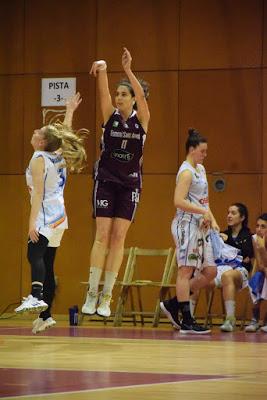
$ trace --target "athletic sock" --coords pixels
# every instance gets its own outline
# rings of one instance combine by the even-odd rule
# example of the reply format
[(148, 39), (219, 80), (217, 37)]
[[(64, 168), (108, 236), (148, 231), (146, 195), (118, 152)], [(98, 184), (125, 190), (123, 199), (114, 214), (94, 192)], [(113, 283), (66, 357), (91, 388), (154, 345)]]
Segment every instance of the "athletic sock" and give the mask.
[(117, 272), (109, 271), (105, 271), (105, 278), (103, 290), (103, 294), (107, 294), (111, 296), (112, 295), (112, 291), (116, 281), (118, 274)]
[(96, 294), (98, 293), (98, 289), (99, 283), (102, 273), (102, 269), (96, 267), (92, 267), (90, 268), (89, 277), (89, 291)]

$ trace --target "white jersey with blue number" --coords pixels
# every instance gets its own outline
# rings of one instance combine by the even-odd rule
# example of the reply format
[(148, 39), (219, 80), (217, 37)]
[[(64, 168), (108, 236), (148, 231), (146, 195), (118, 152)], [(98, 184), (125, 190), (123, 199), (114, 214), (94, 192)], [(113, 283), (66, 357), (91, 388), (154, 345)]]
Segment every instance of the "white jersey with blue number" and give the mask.
[[(184, 161), (180, 167), (176, 179), (176, 183), (177, 183), (179, 176), (183, 171), (188, 170), (192, 173), (192, 180), (186, 199), (193, 204), (199, 207), (207, 209), (209, 208), (208, 185), (205, 169), (203, 165), (199, 164), (198, 163), (195, 169), (188, 161)], [(198, 220), (204, 216), (200, 214), (186, 212), (178, 208), (177, 211), (177, 217), (180, 219), (185, 219), (189, 221), (193, 218)]]
[(26, 171), (26, 180), (31, 196), (32, 201), (33, 183), (30, 165), (32, 160), (41, 157), (44, 159), (44, 173), (43, 177), (44, 181), (44, 191), (42, 204), (36, 222), (36, 229), (45, 236), (49, 236), (45, 233), (55, 229), (66, 229), (68, 225), (67, 218), (65, 210), (63, 194), (66, 180), (66, 170), (63, 157), (59, 154), (42, 151), (35, 151), (30, 162), (29, 166)]

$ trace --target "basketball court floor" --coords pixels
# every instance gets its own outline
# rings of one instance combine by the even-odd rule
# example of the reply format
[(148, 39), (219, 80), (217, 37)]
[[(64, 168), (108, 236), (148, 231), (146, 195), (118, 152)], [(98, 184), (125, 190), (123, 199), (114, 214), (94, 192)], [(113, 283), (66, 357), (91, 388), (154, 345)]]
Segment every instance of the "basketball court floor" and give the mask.
[(118, 328), (93, 324), (88, 324), (76, 327), (69, 327), (66, 322), (59, 322), (56, 327), (37, 335), (31, 334), (31, 321), (11, 320), (0, 320), (0, 399), (91, 400), (131, 400), (135, 399), (172, 400), (236, 400), (267, 399), (267, 334), (262, 332), (249, 334), (238, 330), (233, 333), (222, 333), (215, 327), (210, 335), (182, 335), (167, 325), (159, 328), (122, 327)]

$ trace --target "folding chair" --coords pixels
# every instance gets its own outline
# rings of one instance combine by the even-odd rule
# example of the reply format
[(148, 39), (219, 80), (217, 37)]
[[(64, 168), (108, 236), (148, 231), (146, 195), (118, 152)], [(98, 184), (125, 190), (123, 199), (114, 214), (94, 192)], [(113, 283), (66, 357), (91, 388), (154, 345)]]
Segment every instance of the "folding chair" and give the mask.
[[(134, 250), (133, 246), (129, 248), (125, 248), (124, 251), (124, 259), (127, 257), (124, 276), (126, 274), (127, 276), (129, 268), (132, 262), (132, 259)], [(95, 315), (89, 316), (91, 315), (81, 313), (79, 317), (79, 324), (80, 326), (83, 322), (84, 317), (89, 317), (92, 321), (94, 317), (95, 319)], [(79, 283), (86, 286), (86, 290), (84, 298), (84, 302), (85, 302), (89, 285), (88, 281), (84, 281)], [(97, 320), (103, 320), (104, 324), (106, 324), (108, 319), (108, 318), (99, 317)], [(122, 283), (122, 281), (118, 280), (115, 282), (115, 286), (120, 286)], [(104, 281), (100, 281), (99, 285), (100, 287), (104, 285)], [(113, 313), (110, 318), (114, 317), (114, 313)]]
[[(141, 324), (144, 325), (144, 317), (146, 316), (155, 317), (155, 311), (148, 312), (144, 311), (142, 295), (142, 287), (150, 288), (154, 287), (161, 288), (163, 280), (166, 281), (171, 263), (172, 255), (172, 248), (164, 249), (146, 249), (135, 247), (133, 253), (132, 261), (125, 273), (121, 285), (121, 291), (118, 299), (114, 322), (114, 326), (121, 326), (123, 317), (126, 315), (133, 317), (134, 326), (136, 323), (136, 316), (140, 316)], [(160, 273), (161, 277), (160, 279), (156, 281), (143, 279), (138, 279), (142, 276), (141, 269), (146, 272), (148, 277), (152, 276), (150, 275), (145, 265), (148, 258), (150, 258), (150, 263), (151, 261), (154, 268), (157, 272), (163, 263), (162, 273)], [(135, 310), (135, 304), (134, 300), (133, 289), (136, 290), (138, 306), (139, 310)], [(126, 313), (125, 308), (128, 297), (130, 297), (130, 304), (131, 310)], [(142, 266), (139, 265), (140, 259), (144, 260)]]

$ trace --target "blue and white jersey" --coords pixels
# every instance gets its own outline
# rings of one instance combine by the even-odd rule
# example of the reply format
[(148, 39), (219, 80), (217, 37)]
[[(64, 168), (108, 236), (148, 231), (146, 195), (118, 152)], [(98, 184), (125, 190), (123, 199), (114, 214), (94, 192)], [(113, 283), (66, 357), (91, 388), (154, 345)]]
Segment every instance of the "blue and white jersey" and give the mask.
[[(209, 206), (208, 188), (208, 184), (205, 169), (203, 165), (199, 164), (198, 163), (195, 169), (188, 161), (184, 161), (180, 167), (176, 179), (176, 183), (177, 183), (179, 176), (183, 171), (188, 170), (192, 173), (192, 181), (186, 199), (193, 204), (199, 207), (204, 208), (208, 210)], [(180, 209), (177, 209), (177, 214), (176, 214), (179, 219), (184, 219), (190, 221), (193, 219), (198, 220), (204, 216), (202, 214), (198, 214), (186, 212)]]
[(65, 163), (63, 157), (59, 154), (42, 151), (35, 151), (26, 171), (26, 180), (31, 196), (32, 201), (33, 185), (33, 181), (31, 171), (31, 161), (42, 156), (44, 160), (44, 173), (43, 177), (44, 181), (44, 191), (42, 204), (36, 222), (36, 229), (45, 236), (48, 236), (44, 233), (48, 227), (49, 230), (58, 228), (61, 229), (66, 229), (68, 225), (67, 218), (65, 210), (63, 193), (66, 181), (66, 172)]

